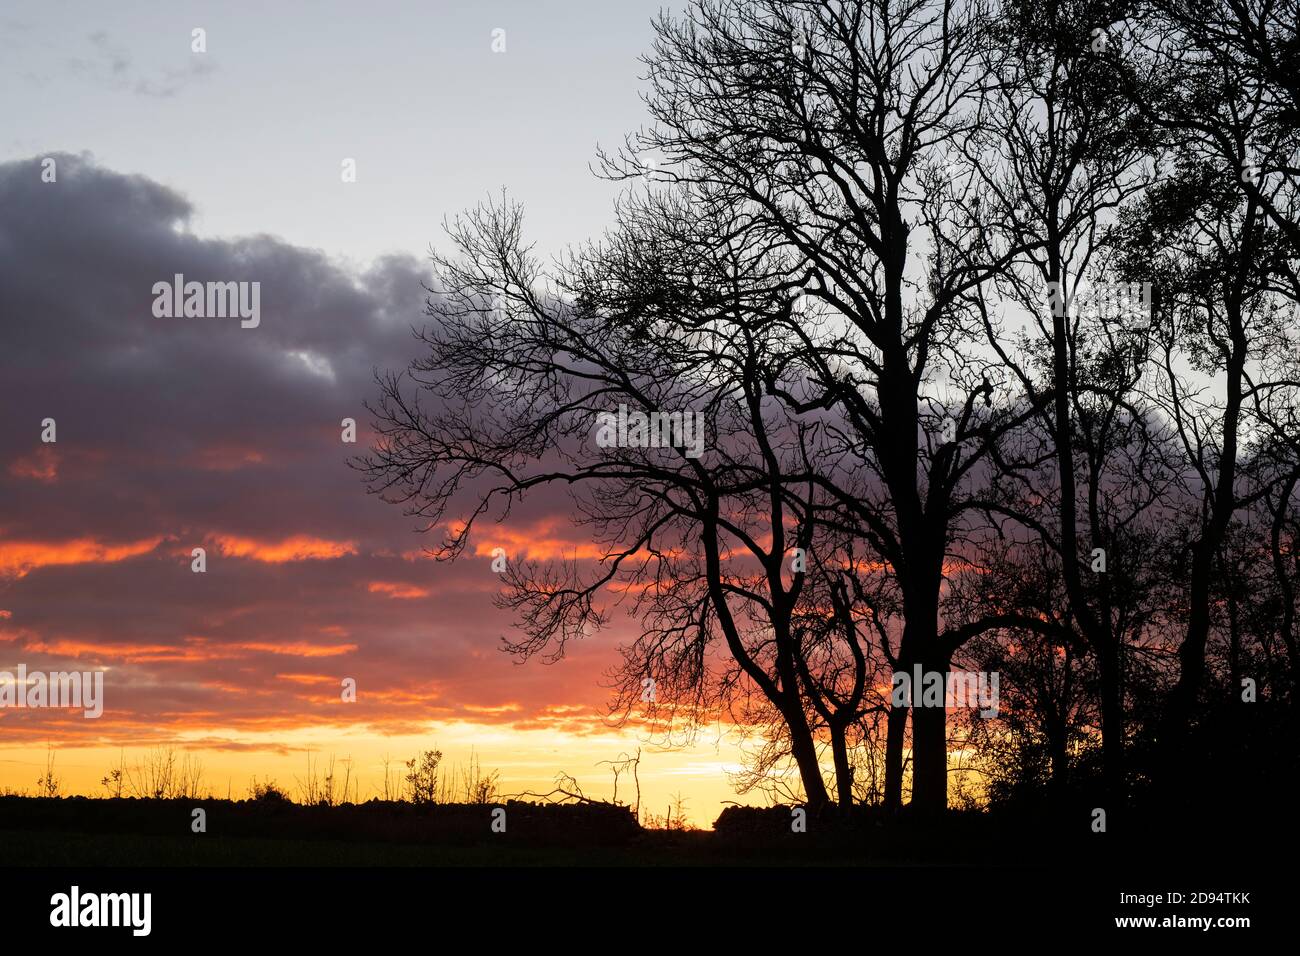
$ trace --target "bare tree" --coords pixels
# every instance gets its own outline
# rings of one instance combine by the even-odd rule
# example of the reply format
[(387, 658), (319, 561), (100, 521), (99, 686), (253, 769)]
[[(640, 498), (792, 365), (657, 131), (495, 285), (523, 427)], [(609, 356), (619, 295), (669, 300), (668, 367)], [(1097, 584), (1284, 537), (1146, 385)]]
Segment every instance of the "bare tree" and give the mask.
[[(499, 602), (521, 622), (506, 650), (553, 661), (622, 605), (639, 624), (611, 675), (616, 716), (639, 713), (670, 734), (721, 712), (767, 733), (741, 785), (770, 787), (817, 806), (877, 793), (891, 810), (903, 804), (910, 714), (912, 805), (929, 813), (947, 806), (948, 724), (944, 709), (878, 700), (878, 678), (917, 667), (944, 675), (959, 654), (1018, 674), (1023, 755), (1041, 742), (1055, 783), (1070, 779), (1072, 746), (1098, 721), (1104, 780), (1117, 799), (1128, 793), (1131, 679), (1173, 681), (1165, 740), (1189, 726), (1204, 679), (1216, 592), (1226, 595), (1229, 669), (1234, 674), (1255, 614), (1229, 540), (1237, 513), (1268, 508), (1277, 606), (1295, 607), (1287, 550), (1295, 427), (1295, 340), (1272, 304), (1295, 299), (1293, 84), (1272, 0), (1208, 0), (1213, 16), (1193, 24), (1194, 4), (957, 0), (695, 0), (681, 16), (661, 15), (647, 63), (649, 126), (600, 159), (602, 174), (634, 183), (606, 236), (544, 267), (525, 244), (519, 208), (492, 202), (448, 224), (454, 252), (436, 254), (421, 355), (406, 373), (381, 375), (374, 448), (358, 461), (372, 489), (441, 537), (433, 555), (454, 560), (484, 524), (508, 519), (527, 501), (566, 499), (600, 553), (594, 560), (509, 561)], [(1089, 288), (1154, 285), (1127, 317), (1089, 304)], [(1151, 670), (1159, 632), (1181, 629), (1177, 667)], [(613, 415), (638, 417), (637, 437), (606, 440)], [(1041, 583), (1041, 593), (986, 584), (1020, 574)], [(1294, 647), (1294, 615), (1283, 614), (1282, 646)], [(1189, 568), (1160, 556), (1183, 542)], [(885, 723), (880, 785), (875, 733)], [(995, 747), (994, 734), (955, 729)]]
[[(1264, 473), (1244, 466), (1262, 439), (1294, 436), (1297, 340), (1277, 302), (1296, 302), (1300, 245), (1295, 244), (1296, 151), (1300, 138), (1294, 119), (1294, 90), (1271, 63), (1282, 52), (1274, 4), (1232, 1), (1193, 6), (1181, 3), (1163, 4), (1159, 51), (1177, 66), (1140, 101), (1168, 134), (1173, 174), (1147, 193), (1127, 236), (1132, 257), (1144, 256), (1151, 266), (1177, 278), (1161, 340), (1162, 381), (1154, 400), (1173, 423), (1187, 463), (1186, 495), (1198, 504), (1189, 535), (1188, 611), (1164, 739), (1171, 768), (1185, 768), (1189, 734), (1205, 676), (1205, 653), (1212, 626), (1211, 605), (1216, 564), (1238, 509), (1270, 493), (1269, 484), (1249, 486)], [(1233, 41), (1226, 36), (1237, 28), (1245, 32)]]
[[(973, 176), (959, 182), (947, 174), (959, 140), (977, 130), (991, 75), (982, 51), (989, 12), (984, 4), (928, 1), (901, 3), (859, 2), (762, 3), (706, 2), (693, 4), (682, 20), (662, 17), (649, 67), (649, 106), (656, 123), (605, 164), (611, 175), (647, 176), (652, 154), (654, 175), (743, 203), (750, 218), (749, 242), (783, 249), (797, 264), (787, 283), (823, 310), (828, 320), (817, 325), (792, 312), (779, 318), (803, 346), (800, 388), (771, 382), (770, 389), (797, 415), (837, 414), (844, 447), (870, 476), (867, 496), (823, 481), (840, 508), (839, 524), (852, 525), (895, 570), (904, 610), (897, 664), (947, 672), (954, 638), (979, 632), (973, 621), (960, 633), (941, 627), (939, 604), (946, 559), (963, 512), (962, 487), (999, 432), (1023, 415), (1005, 405), (989, 415), (996, 383), (968, 344), (980, 332), (972, 298), (1017, 251), (993, 247), (978, 220), (956, 213), (976, 206)], [(946, 802), (946, 740), (943, 708), (923, 708), (913, 712), (914, 804), (929, 811), (941, 810)], [(886, 802), (900, 804), (906, 711), (889, 716)]]

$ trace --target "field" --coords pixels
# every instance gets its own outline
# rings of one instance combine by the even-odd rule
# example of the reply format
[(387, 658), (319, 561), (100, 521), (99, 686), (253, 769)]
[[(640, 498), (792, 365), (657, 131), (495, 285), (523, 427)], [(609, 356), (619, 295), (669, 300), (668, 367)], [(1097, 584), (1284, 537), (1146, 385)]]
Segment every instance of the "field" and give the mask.
[[(1176, 859), (1185, 843), (1171, 822), (1128, 821), (1132, 839), (1121, 842), (1090, 829), (1082, 809), (1032, 817), (1033, 823), (985, 813), (953, 813), (943, 822), (885, 818), (870, 812), (807, 818), (796, 833), (791, 808), (728, 808), (711, 830), (642, 828), (627, 808), (607, 804), (547, 805), (513, 801), (500, 805), (441, 804), (425, 806), (375, 800), (359, 805), (303, 806), (287, 802), (9, 797), (0, 798), (0, 840), (9, 866), (393, 866), (865, 866), (1031, 866), (1059, 864), (1063, 860), (1104, 863), (1119, 845), (1136, 858)], [(1230, 852), (1232, 840), (1219, 847), (1198, 842), (1194, 855), (1201, 860)], [(494, 833), (493, 824), (504, 809), (505, 831)], [(203, 809), (203, 832), (196, 832), (196, 809)]]

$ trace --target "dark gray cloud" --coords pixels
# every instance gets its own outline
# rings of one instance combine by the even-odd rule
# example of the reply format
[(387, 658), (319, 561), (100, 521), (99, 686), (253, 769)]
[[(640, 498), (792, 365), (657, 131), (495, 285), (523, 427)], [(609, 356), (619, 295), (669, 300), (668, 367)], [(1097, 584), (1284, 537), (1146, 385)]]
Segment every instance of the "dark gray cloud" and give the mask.
[[(421, 321), (421, 262), (404, 256), (386, 259), (365, 275), (353, 276), (318, 251), (299, 249), (265, 236), (229, 241), (200, 238), (186, 231), (192, 209), (179, 194), (147, 180), (108, 172), (84, 158), (57, 154), (58, 182), (42, 183), (38, 161), (0, 165), (0, 203), (7, 212), (0, 226), (0, 362), (7, 410), (0, 424), (0, 447), (10, 459), (38, 451), (39, 421), (50, 416), (60, 423), (57, 452), (84, 458), (88, 508), (116, 513), (119, 533), (132, 530), (106, 495), (141, 496), (179, 516), (202, 518), (201, 505), (179, 489), (161, 499), (143, 480), (161, 468), (210, 472), (211, 498), (242, 497), (249, 517), (267, 532), (281, 518), (286, 529), (307, 517), (315, 527), (328, 528), (340, 517), (313, 492), (330, 484), (326, 468), (301, 469), (299, 514), (281, 514), (258, 503), (257, 491), (286, 469), (298, 472), (306, 459), (339, 464), (351, 449), (338, 441), (341, 418), (365, 419), (362, 403), (370, 391), (373, 368), (405, 365), (412, 353), (410, 326)], [(152, 313), (153, 285), (178, 273), (197, 281), (260, 281), (262, 318), (258, 328), (241, 328), (238, 318), (156, 318)], [(97, 482), (99, 454), (112, 457), (116, 473), (146, 486), (113, 488)], [(41, 515), (38, 531), (50, 532), (50, 515)], [(37, 517), (16, 515), (19, 530)], [(60, 473), (60, 482), (77, 480), (77, 473)]]
[[(0, 541), (0, 666), (111, 666), (109, 715), (81, 731), (137, 737), (153, 713), (164, 723), (206, 713), (202, 727), (241, 726), (248, 720), (310, 721), (337, 685), (288, 680), (281, 675), (354, 676), (364, 687), (388, 692), (354, 715), (378, 723), (457, 714), (462, 706), (524, 701), (523, 718), (565, 701), (599, 702), (600, 653), (564, 670), (515, 667), (496, 647), (510, 620), (490, 604), (498, 584), (487, 559), (447, 567), (415, 556), (424, 542), (398, 510), (368, 495), (346, 459), (364, 445), (374, 368), (403, 368), (416, 353), (410, 326), (423, 323), (425, 264), (412, 256), (390, 256), (358, 274), (323, 254), (266, 236), (215, 240), (189, 231), (194, 210), (184, 196), (151, 180), (107, 170), (88, 157), (56, 153), (57, 182), (42, 182), (40, 157), (0, 165)], [(153, 315), (153, 286), (177, 273), (189, 280), (261, 282), (261, 322), (242, 329), (238, 318), (160, 318)], [(56, 715), (25, 713), (0, 719), (0, 729), (19, 734)], [(208, 547), (208, 573), (191, 573), (189, 548)], [(341, 443), (340, 420), (358, 419), (359, 445)], [(57, 443), (39, 441), (44, 418), (57, 421)], [(296, 709), (268, 689), (301, 695)], [(512, 520), (549, 520), (542, 510)], [(302, 550), (318, 557), (286, 561)]]

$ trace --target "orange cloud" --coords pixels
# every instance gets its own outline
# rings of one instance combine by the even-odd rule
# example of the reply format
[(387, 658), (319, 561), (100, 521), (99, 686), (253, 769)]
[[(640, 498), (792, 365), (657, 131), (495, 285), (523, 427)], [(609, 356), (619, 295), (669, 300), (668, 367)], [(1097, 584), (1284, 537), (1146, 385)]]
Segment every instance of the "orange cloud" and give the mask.
[(317, 645), (302, 641), (279, 643), (256, 641), (219, 643), (203, 637), (186, 637), (182, 645), (142, 644), (123, 642), (95, 642), (75, 639), (29, 640), (24, 645), (27, 650), (62, 657), (78, 658), (84, 655), (93, 658), (119, 660), (126, 663), (170, 662), (174, 663), (233, 660), (257, 653), (308, 658), (341, 656), (357, 650), (357, 644)]
[(216, 544), (222, 554), (231, 557), (247, 558), (267, 563), (283, 563), (308, 560), (329, 560), (357, 553), (357, 544), (353, 541), (335, 541), (304, 535), (296, 535), (277, 541), (267, 541), (233, 535), (216, 535), (211, 538)]
[(189, 662), (210, 661), (230, 658), (232, 655), (222, 653), (218, 647), (206, 648), (201, 646), (202, 642), (194, 642), (181, 646), (157, 644), (141, 644), (125, 642), (98, 642), (70, 639), (43, 640), (33, 639), (26, 642), (24, 646), (29, 651), (50, 654), (59, 657), (79, 658), (84, 655), (92, 658), (118, 660), (127, 663), (166, 662)]
[[(605, 556), (606, 549), (584, 538), (565, 538), (562, 531), (579, 532), (562, 519), (545, 519), (526, 525), (494, 525), (489, 532), (476, 533), (475, 537), (481, 537), (481, 543), (475, 544), (475, 555), (491, 557), (495, 548), (503, 548), (508, 558), (524, 558), (532, 560), (545, 560), (563, 557), (596, 560)], [(413, 560), (430, 556), (424, 552), (405, 552), (402, 557)], [(453, 531), (460, 530), (453, 525)]]
[(523, 709), (522, 705), (516, 702), (511, 702), (494, 706), (466, 704), (462, 705), (462, 710), (475, 715), (500, 716), (507, 714), (521, 712)]
[(357, 644), (328, 645), (317, 645), (301, 641), (289, 643), (253, 642), (245, 642), (222, 645), (233, 650), (237, 650), (312, 658), (338, 656), (350, 653), (359, 649)]
[(117, 562), (151, 552), (164, 538), (159, 536), (121, 544), (106, 544), (89, 537), (59, 541), (0, 541), (0, 575), (22, 577), (34, 569), (47, 566)]
[(15, 460), (9, 467), (8, 472), (15, 477), (31, 479), (47, 483), (52, 483), (57, 480), (59, 457), (52, 447), (45, 445), (29, 456)]
[(337, 684), (339, 679), (336, 676), (315, 674), (281, 673), (274, 674), (275, 680), (287, 681), (292, 683), (307, 684)]
[(412, 585), (399, 582), (373, 581), (368, 584), (368, 592), (384, 594), (393, 599), (416, 599), (429, 596), (430, 590)]

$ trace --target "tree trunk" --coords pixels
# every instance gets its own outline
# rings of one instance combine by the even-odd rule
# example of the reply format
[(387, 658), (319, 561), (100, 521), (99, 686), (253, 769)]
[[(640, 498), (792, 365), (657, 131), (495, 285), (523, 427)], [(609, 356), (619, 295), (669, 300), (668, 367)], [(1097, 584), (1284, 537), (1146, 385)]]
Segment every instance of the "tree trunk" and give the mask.
[(1098, 649), (1101, 700), (1102, 748), (1103, 778), (1106, 792), (1114, 810), (1118, 808), (1126, 801), (1123, 764), (1124, 736), (1124, 722), (1121, 664), (1118, 645), (1112, 641), (1105, 641)]
[[(1211, 623), (1211, 589), (1214, 560), (1225, 538), (1237, 501), (1235, 483), (1237, 469), (1238, 435), (1247, 347), (1242, 315), (1243, 287), (1241, 281), (1225, 293), (1225, 311), (1231, 348), (1225, 364), (1226, 390), (1217, 473), (1210, 503), (1210, 516), (1193, 548), (1191, 579), (1189, 583), (1189, 613), (1186, 633), (1178, 652), (1180, 667), (1179, 679), (1170, 697), (1163, 745), (1167, 753), (1169, 786), (1175, 791), (1182, 792), (1190, 782), (1191, 768), (1184, 756), (1199, 695), (1205, 675), (1205, 651)], [(1247, 225), (1255, 220), (1253, 202), (1246, 213)], [(1250, 254), (1250, 243), (1244, 243), (1242, 253), (1246, 260)]]
[(836, 779), (837, 801), (841, 810), (853, 807), (852, 772), (848, 757), (846, 726), (839, 724), (833, 724), (830, 729), (832, 753)]
[[(913, 774), (912, 809), (923, 816), (939, 816), (947, 809), (947, 767), (946, 702), (943, 694), (938, 706), (922, 706), (921, 688), (914, 687), (912, 712), (913, 732)], [(950, 662), (946, 655), (925, 658), (924, 674), (939, 673), (946, 682)]]
[(903, 754), (904, 750), (908, 712), (908, 707), (891, 706), (887, 719), (887, 733), (885, 763), (884, 806), (887, 811), (892, 813), (902, 809)]
[(781, 708), (789, 729), (792, 755), (798, 768), (805, 793), (807, 806), (811, 809), (819, 809), (828, 805), (830, 800), (821, 771), (812, 734), (801, 706), (797, 701)]

